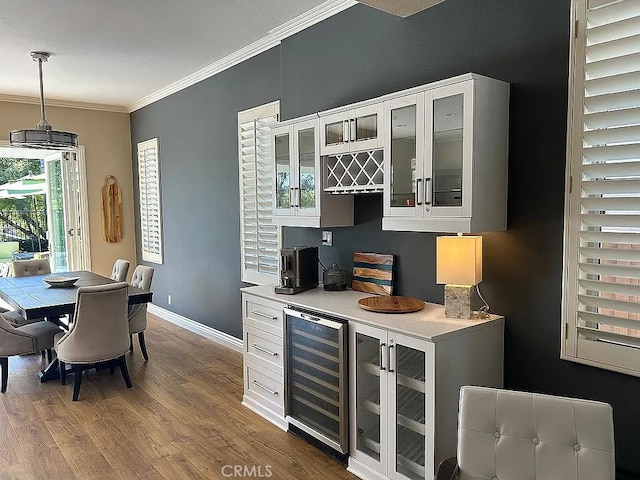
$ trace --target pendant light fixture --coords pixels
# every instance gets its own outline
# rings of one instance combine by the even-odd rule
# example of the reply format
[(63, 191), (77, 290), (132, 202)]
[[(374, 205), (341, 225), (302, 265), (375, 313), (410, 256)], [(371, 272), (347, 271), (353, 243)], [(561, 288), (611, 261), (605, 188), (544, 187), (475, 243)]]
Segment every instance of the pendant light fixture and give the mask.
[(30, 53), (34, 61), (38, 62), (40, 87), (41, 120), (34, 129), (14, 130), (10, 132), (10, 142), (12, 146), (56, 150), (62, 150), (78, 147), (78, 138), (76, 133), (53, 130), (51, 125), (47, 121), (45, 116), (44, 93), (43, 86), (42, 63), (47, 62), (50, 55), (48, 52), (41, 52), (35, 51)]

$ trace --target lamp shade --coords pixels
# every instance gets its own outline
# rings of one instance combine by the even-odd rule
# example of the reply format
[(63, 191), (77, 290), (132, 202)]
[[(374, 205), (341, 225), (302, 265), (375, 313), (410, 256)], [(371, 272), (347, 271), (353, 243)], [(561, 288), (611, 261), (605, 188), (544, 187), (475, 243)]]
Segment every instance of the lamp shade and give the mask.
[(443, 236), (436, 239), (437, 260), (436, 271), (436, 283), (441, 284), (470, 285), (476, 285), (482, 281), (482, 237), (478, 236)]

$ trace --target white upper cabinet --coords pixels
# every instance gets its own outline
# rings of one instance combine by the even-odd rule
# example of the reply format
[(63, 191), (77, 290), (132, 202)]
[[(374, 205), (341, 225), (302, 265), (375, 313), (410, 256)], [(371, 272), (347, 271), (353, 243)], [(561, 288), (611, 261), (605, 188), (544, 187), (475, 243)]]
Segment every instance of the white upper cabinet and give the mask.
[(368, 150), (375, 150), (383, 147), (383, 141), (381, 128), (382, 108), (382, 102), (346, 110), (321, 116), (320, 122), (321, 132), (321, 155), (331, 155)]
[(277, 225), (313, 227), (346, 226), (353, 226), (353, 198), (345, 196), (337, 197), (325, 194), (321, 187), (321, 168), (318, 137), (318, 117), (306, 118), (280, 124), (272, 130), (274, 167), (275, 177), (273, 184), (274, 194), (273, 223)]
[(433, 88), (414, 89), (412, 94), (384, 101), (384, 146), (385, 170), (383, 230), (393, 230), (464, 233), (506, 230), (509, 84), (476, 75), (466, 75), (452, 80), (451, 85), (440, 81)]

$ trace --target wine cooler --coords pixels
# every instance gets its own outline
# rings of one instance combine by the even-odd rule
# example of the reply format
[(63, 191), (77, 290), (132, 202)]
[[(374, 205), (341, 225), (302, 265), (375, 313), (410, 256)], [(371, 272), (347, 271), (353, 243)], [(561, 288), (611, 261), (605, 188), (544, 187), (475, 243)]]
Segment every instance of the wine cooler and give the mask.
[(348, 406), (347, 331), (347, 323), (341, 320), (321, 315), (316, 312), (285, 308), (286, 322), (285, 363), (286, 387), (285, 408), (286, 420), (335, 450), (343, 454), (348, 452)]

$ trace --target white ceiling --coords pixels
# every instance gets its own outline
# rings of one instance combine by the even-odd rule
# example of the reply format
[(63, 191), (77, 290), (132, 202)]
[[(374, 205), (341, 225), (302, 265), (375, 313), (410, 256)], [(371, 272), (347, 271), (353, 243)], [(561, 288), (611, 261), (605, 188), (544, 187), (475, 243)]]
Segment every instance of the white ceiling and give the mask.
[(28, 53), (34, 50), (51, 52), (51, 58), (43, 66), (45, 99), (127, 106), (203, 68), (264, 37), (274, 28), (321, 4), (323, 0), (109, 0), (2, 0), (0, 10), (0, 95), (39, 97), (37, 66)]

